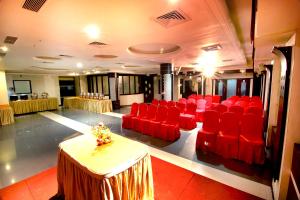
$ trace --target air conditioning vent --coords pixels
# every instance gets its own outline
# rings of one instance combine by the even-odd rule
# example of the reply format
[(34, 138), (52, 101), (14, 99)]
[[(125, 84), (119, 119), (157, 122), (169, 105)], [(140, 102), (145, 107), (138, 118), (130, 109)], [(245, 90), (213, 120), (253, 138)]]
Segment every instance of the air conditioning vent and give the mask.
[(222, 62), (230, 62), (234, 60), (232, 59), (226, 59), (222, 60)]
[(98, 46), (102, 46), (107, 45), (107, 44), (100, 42), (95, 41), (90, 43), (89, 44), (89, 45)]
[(118, 56), (114, 55), (94, 55), (95, 58), (110, 59), (119, 57)]
[(72, 58), (74, 56), (63, 54), (58, 55), (61, 57)]
[(14, 44), (18, 38), (17, 37), (9, 36), (8, 36), (4, 39), (4, 43), (9, 44)]
[(3, 57), (7, 54), (5, 53), (1, 53), (0, 51), (0, 57)]
[(36, 12), (38, 12), (42, 6), (43, 6), (46, 1), (47, 0), (26, 0), (23, 5), (22, 7), (25, 9), (30, 10)]
[(213, 45), (207, 46), (205, 47), (200, 48), (205, 51), (214, 51), (222, 49), (222, 46), (219, 44), (215, 44)]
[(186, 15), (183, 11), (179, 10), (175, 10), (168, 13), (162, 15), (156, 18), (155, 21), (166, 28), (168, 28), (176, 25), (181, 24), (190, 20), (191, 20), (190, 17)]

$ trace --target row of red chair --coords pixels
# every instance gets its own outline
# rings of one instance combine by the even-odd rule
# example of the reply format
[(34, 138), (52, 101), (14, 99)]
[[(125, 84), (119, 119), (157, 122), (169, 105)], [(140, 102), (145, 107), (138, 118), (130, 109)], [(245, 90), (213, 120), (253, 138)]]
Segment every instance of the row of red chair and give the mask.
[(122, 128), (131, 129), (142, 133), (148, 135), (169, 141), (173, 141), (177, 140), (180, 136), (179, 125), (179, 120), (180, 112), (178, 108), (174, 107), (159, 106), (152, 104), (149, 105), (145, 103), (140, 104), (134, 103), (132, 105), (130, 114), (122, 116)]
[(199, 95), (193, 94), (189, 96), (188, 99), (195, 99), (196, 101), (200, 99), (205, 99), (207, 102), (212, 103), (220, 103), (221, 97), (220, 95)]
[(263, 134), (262, 128), (263, 124), (262, 118), (250, 113), (243, 114), (241, 118), (236, 114), (232, 112), (225, 112), (220, 115), (217, 111), (212, 110), (204, 112), (204, 118), (203, 125), (202, 129), (198, 132), (196, 143), (196, 149), (204, 151), (212, 152), (221, 155), (226, 158), (233, 158), (241, 160), (250, 163), (263, 164), (265, 158)]

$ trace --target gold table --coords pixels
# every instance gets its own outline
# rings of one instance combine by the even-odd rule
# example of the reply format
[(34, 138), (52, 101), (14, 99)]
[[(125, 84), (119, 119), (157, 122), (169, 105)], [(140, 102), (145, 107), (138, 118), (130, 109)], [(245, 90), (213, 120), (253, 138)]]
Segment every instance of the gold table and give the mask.
[(14, 123), (14, 113), (12, 108), (8, 105), (0, 105), (0, 125), (6, 125)]
[(56, 110), (58, 107), (58, 102), (57, 98), (51, 97), (50, 98), (44, 99), (23, 100), (11, 101), (10, 104), (14, 111), (14, 114), (22, 114), (35, 112), (51, 110)]
[(58, 189), (57, 197), (63, 196), (67, 200), (96, 200), (101, 199), (105, 200), (109, 199), (120, 200), (149, 200), (154, 199), (151, 159), (146, 146), (115, 134), (112, 134), (112, 142), (101, 146), (96, 146), (96, 138), (92, 135), (82, 135), (63, 142), (59, 146), (57, 171)]
[(92, 99), (77, 97), (66, 97), (68, 98), (64, 98), (64, 107), (67, 108), (72, 108), (85, 110), (91, 112), (99, 113), (110, 112), (112, 111), (112, 101), (110, 100), (104, 100)]

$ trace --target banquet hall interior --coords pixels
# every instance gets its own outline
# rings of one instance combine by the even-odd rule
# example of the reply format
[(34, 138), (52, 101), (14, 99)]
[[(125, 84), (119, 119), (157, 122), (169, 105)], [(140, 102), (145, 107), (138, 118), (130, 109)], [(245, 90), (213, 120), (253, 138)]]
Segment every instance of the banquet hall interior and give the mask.
[(161, 200), (240, 199), (300, 199), (300, 123), (299, 119), (300, 103), (300, 0), (294, 0), (125, 0), (0, 0), (0, 200), (87, 199), (157, 199)]

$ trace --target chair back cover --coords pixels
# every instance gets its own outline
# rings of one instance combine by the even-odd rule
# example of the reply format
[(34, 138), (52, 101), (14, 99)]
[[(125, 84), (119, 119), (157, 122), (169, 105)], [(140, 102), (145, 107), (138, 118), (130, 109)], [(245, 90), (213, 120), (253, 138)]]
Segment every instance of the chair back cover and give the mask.
[(165, 100), (160, 100), (159, 103), (160, 106), (167, 106), (167, 101)]
[(177, 102), (176, 105), (177, 109), (178, 107), (180, 111), (180, 113), (184, 113), (186, 109), (186, 104), (185, 103)]
[(240, 117), (242, 116), (244, 112), (244, 108), (242, 106), (234, 105), (230, 107), (229, 110), (230, 112), (234, 112), (235, 113)]
[(167, 120), (169, 124), (177, 124), (179, 123), (180, 111), (178, 108), (174, 107), (170, 107), (169, 109), (168, 107), (168, 118)]
[(152, 119), (156, 117), (157, 111), (157, 105), (150, 104), (148, 107), (148, 113), (147, 117), (150, 119)]
[(217, 104), (215, 108), (219, 113), (220, 114), (221, 114), (228, 111), (228, 107), (225, 105), (221, 104)]
[(168, 101), (167, 103), (167, 107), (175, 107), (176, 105), (177, 104), (173, 101)]
[(241, 130), (240, 134), (243, 135), (247, 136), (248, 138), (255, 139), (261, 139), (262, 137), (262, 128), (263, 122), (262, 117), (259, 117), (251, 113), (247, 113), (242, 116), (241, 125)]
[(130, 114), (134, 116), (136, 116), (138, 112), (139, 108), (139, 104), (137, 103), (133, 103), (131, 107), (131, 111)]
[(250, 101), (250, 97), (248, 96), (243, 96), (240, 98), (242, 101), (246, 101), (249, 102)]
[(233, 135), (237, 136), (239, 133), (239, 120), (238, 115), (232, 112), (226, 112), (222, 114), (221, 113), (220, 122), (220, 131), (225, 135)]
[(196, 99), (194, 98), (189, 98), (187, 101), (187, 103), (192, 103), (196, 104)]
[(140, 117), (144, 117), (147, 116), (148, 109), (148, 105), (145, 103), (141, 103), (139, 107), (139, 115)]
[(260, 117), (262, 116), (263, 112), (261, 108), (257, 106), (250, 106), (246, 109), (246, 113), (251, 113)]
[(156, 117), (156, 121), (166, 121), (168, 116), (168, 108), (165, 106), (158, 106)]
[(182, 103), (186, 104), (187, 102), (188, 101), (184, 98), (180, 98), (178, 102), (181, 103)]
[(218, 132), (219, 128), (219, 115), (217, 111), (211, 110), (207, 110), (209, 111), (205, 111), (204, 114), (203, 119), (204, 117), (203, 124), (203, 130), (211, 132)]
[(213, 96), (212, 97), (212, 102), (215, 103), (220, 103), (221, 97), (220, 95), (215, 95)]
[(197, 101), (197, 109), (204, 110), (205, 109), (206, 101), (205, 99), (200, 99), (198, 100)]
[(197, 107), (198, 106), (194, 103), (190, 102), (188, 102), (186, 108), (186, 114), (188, 114), (195, 115)]
[(157, 99), (153, 99), (152, 102), (152, 104), (157, 105), (159, 104), (159, 101)]

